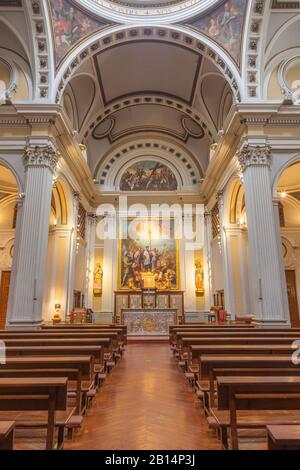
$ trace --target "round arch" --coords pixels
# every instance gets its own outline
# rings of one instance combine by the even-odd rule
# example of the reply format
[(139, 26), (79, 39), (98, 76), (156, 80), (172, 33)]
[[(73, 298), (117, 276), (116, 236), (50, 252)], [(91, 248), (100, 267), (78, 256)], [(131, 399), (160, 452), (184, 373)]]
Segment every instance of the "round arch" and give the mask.
[(299, 161), (300, 162), (300, 152), (296, 152), (292, 157), (285, 161), (284, 162), (279, 168), (276, 173), (273, 179), (273, 183), (272, 192), (274, 198), (278, 197), (277, 196), (277, 189), (279, 180), (284, 171), (293, 164)]
[(149, 161), (159, 163), (163, 165), (169, 169), (174, 175), (176, 179), (177, 183), (177, 190), (180, 190), (184, 183), (184, 179), (182, 174), (178, 170), (175, 165), (170, 162), (169, 159), (158, 156), (154, 156), (148, 155), (150, 156), (139, 156), (130, 158), (125, 162), (117, 168), (114, 177), (114, 186), (118, 189), (116, 190), (121, 190), (120, 187), (123, 176), (128, 169), (137, 164)]
[(98, 126), (117, 112), (123, 109), (140, 105), (150, 105), (154, 104), (160, 106), (171, 108), (181, 111), (186, 117), (191, 118), (194, 122), (202, 127), (203, 131), (211, 142), (216, 136), (216, 132), (208, 120), (204, 120), (202, 115), (184, 102), (182, 100), (167, 96), (157, 95), (144, 95), (136, 94), (136, 95), (116, 100), (102, 109), (104, 110), (100, 114), (95, 114), (92, 119), (88, 129), (86, 131), (83, 136), (85, 140), (94, 132), (97, 126)]
[(53, 194), (57, 203), (56, 206), (59, 207), (59, 221), (61, 225), (73, 225), (73, 201), (71, 188), (68, 182), (62, 174), (58, 173), (53, 192)]
[(22, 179), (14, 167), (8, 163), (5, 159), (0, 156), (0, 165), (2, 165), (9, 170), (10, 170), (14, 177), (16, 181), (18, 187), (19, 193), (23, 193), (24, 191), (24, 187)]
[(161, 41), (176, 44), (197, 52), (210, 60), (221, 72), (232, 89), (235, 100), (239, 102), (241, 98), (241, 79), (239, 71), (236, 65), (229, 55), (219, 46), (203, 34), (191, 30), (183, 26), (141, 25), (118, 25), (93, 34), (78, 45), (65, 57), (64, 64), (57, 72), (53, 89), (52, 99), (59, 103), (61, 99), (66, 86), (81, 65), (87, 60), (102, 51), (123, 43), (128, 43), (136, 41), (140, 39), (144, 41)]
[(199, 163), (193, 155), (185, 149), (172, 141), (153, 138), (137, 138), (128, 142), (117, 145), (106, 153), (99, 162), (94, 171), (94, 178), (99, 181), (100, 186), (107, 188), (116, 189), (116, 185), (124, 172), (131, 164), (147, 160), (159, 161), (169, 167), (176, 176), (179, 186), (189, 188), (201, 182), (203, 175), (203, 171)]
[(237, 225), (241, 224), (241, 221), (245, 219), (245, 213), (246, 215), (245, 206), (244, 188), (242, 182), (238, 176), (234, 175), (229, 182), (227, 186), (225, 197), (225, 224), (232, 225)]

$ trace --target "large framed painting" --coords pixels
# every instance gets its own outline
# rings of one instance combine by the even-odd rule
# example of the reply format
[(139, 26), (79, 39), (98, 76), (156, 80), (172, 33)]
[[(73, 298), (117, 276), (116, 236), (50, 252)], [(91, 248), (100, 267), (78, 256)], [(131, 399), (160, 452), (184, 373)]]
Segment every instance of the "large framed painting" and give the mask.
[(124, 173), (121, 179), (120, 186), (120, 191), (172, 191), (177, 190), (178, 186), (176, 178), (171, 169), (159, 162), (153, 161), (144, 161), (135, 164), (127, 169)]
[(180, 282), (179, 275), (179, 245), (178, 240), (174, 237), (176, 220), (171, 218), (166, 225), (163, 220), (159, 219), (148, 222), (144, 220), (120, 219), (120, 226), (119, 257), (118, 281), (119, 289), (132, 290), (136, 290), (141, 289), (144, 285), (144, 278), (148, 279), (150, 274), (152, 275), (156, 290), (178, 290)]

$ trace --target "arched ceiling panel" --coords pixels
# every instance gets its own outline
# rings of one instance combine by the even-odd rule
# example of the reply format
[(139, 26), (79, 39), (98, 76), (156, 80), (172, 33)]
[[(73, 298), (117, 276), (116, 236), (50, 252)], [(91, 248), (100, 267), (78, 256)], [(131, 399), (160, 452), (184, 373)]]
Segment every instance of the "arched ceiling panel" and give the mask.
[(151, 41), (145, 42), (139, 42), (121, 45), (102, 52), (94, 58), (104, 105), (118, 98), (136, 93), (160, 93), (178, 97), (187, 103), (192, 103), (201, 60), (201, 56), (192, 51), (175, 45)]
[(78, 125), (78, 129), (80, 130), (86, 118), (94, 103), (95, 96), (96, 90), (94, 81), (91, 77), (84, 75), (80, 75), (73, 78), (69, 84), (76, 102), (77, 115)]

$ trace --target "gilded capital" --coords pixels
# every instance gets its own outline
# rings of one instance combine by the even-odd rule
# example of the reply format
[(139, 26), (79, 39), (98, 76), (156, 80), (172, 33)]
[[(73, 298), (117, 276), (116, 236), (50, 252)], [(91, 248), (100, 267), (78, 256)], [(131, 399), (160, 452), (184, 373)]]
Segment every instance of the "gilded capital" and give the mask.
[(242, 172), (243, 172), (250, 166), (270, 166), (272, 159), (272, 151), (271, 147), (267, 145), (261, 146), (253, 146), (246, 144), (248, 145), (243, 146), (242, 149), (237, 152), (237, 156)]
[(24, 151), (24, 161), (26, 166), (37, 167), (49, 167), (54, 173), (55, 171), (61, 154), (50, 145), (41, 146), (27, 145)]

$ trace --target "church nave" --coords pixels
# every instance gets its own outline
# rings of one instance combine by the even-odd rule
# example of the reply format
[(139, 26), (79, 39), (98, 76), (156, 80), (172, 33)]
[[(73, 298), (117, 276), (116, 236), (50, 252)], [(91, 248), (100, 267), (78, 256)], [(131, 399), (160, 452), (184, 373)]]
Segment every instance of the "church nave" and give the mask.
[(207, 423), (200, 405), (197, 400), (195, 395), (185, 382), (183, 374), (179, 371), (177, 363), (172, 356), (167, 342), (157, 343), (150, 340), (133, 344), (128, 343), (124, 357), (116, 367), (99, 392), (92, 407), (88, 412), (83, 429), (78, 436), (71, 442), (65, 441), (65, 449), (82, 450), (86, 449), (97, 450), (107, 449), (124, 450), (149, 450), (154, 449), (161, 450), (165, 449), (176, 450), (214, 450), (220, 448), (220, 444), (212, 433), (208, 431)]

